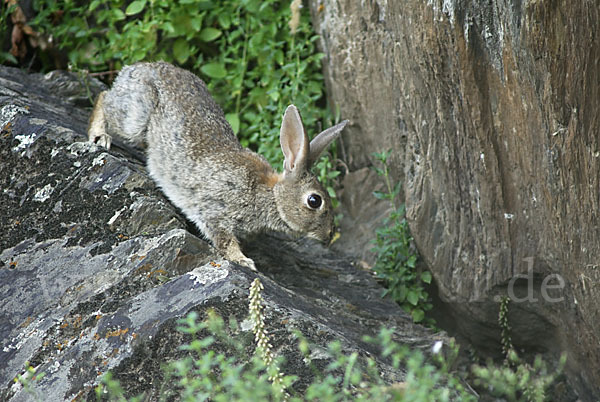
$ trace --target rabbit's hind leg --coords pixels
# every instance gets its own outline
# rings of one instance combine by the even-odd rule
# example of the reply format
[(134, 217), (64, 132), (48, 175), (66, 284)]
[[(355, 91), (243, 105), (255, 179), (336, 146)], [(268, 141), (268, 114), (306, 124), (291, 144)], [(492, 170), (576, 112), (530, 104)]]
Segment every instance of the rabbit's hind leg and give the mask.
[(155, 111), (158, 100), (158, 93), (152, 82), (152, 77), (143, 63), (124, 67), (117, 77), (111, 89), (105, 95), (102, 100), (102, 106), (106, 123), (106, 132), (110, 135), (137, 146), (144, 146), (149, 129), (150, 117)]
[(107, 149), (110, 149), (112, 137), (106, 132), (106, 122), (103, 103), (107, 91), (102, 91), (99, 95), (97, 99), (91, 116), (89, 121), (88, 130), (88, 140)]

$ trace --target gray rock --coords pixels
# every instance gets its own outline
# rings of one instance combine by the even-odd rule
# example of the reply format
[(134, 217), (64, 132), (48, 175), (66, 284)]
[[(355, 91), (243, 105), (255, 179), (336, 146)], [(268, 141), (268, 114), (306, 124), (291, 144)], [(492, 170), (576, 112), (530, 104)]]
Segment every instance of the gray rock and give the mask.
[[(496, 323), (499, 295), (513, 294), (509, 315), (515, 345), (529, 353), (542, 352), (554, 362), (562, 350), (568, 352), (567, 374), (582, 400), (597, 400), (600, 395), (600, 241), (600, 155), (598, 107), (600, 74), (600, 39), (594, 33), (600, 29), (600, 8), (597, 3), (583, 2), (510, 1), (476, 2), (462, 0), (404, 1), (311, 0), (312, 15), (326, 58), (325, 76), (331, 100), (352, 123), (343, 133), (344, 150), (352, 173), (373, 163), (372, 153), (393, 148), (392, 172), (394, 179), (403, 181), (408, 220), (417, 246), (439, 287), (439, 294), (448, 309), (448, 324), (487, 354), (500, 354), (500, 331)], [(367, 215), (350, 222), (346, 228), (376, 226)], [(562, 278), (565, 287), (542, 291), (543, 283), (559, 286)], [(348, 186), (344, 191), (352, 193), (363, 190)], [(528, 282), (533, 287), (527, 300)]]
[[(111, 369), (130, 395), (142, 392), (155, 401), (164, 378), (160, 365), (182, 355), (178, 347), (190, 340), (176, 330), (176, 321), (191, 311), (204, 312), (211, 307), (226, 318), (245, 319), (248, 314), (247, 300), (250, 283), (258, 275), (264, 284), (268, 327), (276, 353), (287, 356), (289, 372), (302, 373), (302, 381), (310, 380), (310, 370), (304, 366), (295, 345), (292, 329), (299, 328), (308, 339), (323, 347), (331, 340), (340, 339), (348, 350), (358, 350), (364, 355), (377, 353), (376, 347), (363, 343), (362, 334), (375, 334), (382, 325), (396, 328), (396, 339), (410, 346), (428, 349), (437, 339), (448, 341), (444, 334), (436, 334), (413, 323), (395, 304), (380, 298), (381, 290), (369, 273), (353, 266), (351, 260), (307, 240), (293, 241), (264, 235), (246, 246), (259, 269), (259, 274), (218, 259), (211, 246), (195, 235), (193, 229), (156, 188), (140, 162), (125, 147), (108, 152), (84, 141), (89, 110), (82, 108), (78, 76), (63, 73), (46, 76), (28, 75), (16, 69), (0, 67), (0, 260), (0, 400), (23, 401), (33, 397), (11, 381), (29, 364), (47, 375), (34, 383), (34, 390), (43, 400), (58, 401), (90, 396), (101, 375)], [(389, 380), (402, 378), (402, 372), (393, 372), (381, 361)], [(247, 329), (236, 335), (252, 344), (252, 336)], [(91, 93), (97, 93), (101, 86), (93, 83)]]

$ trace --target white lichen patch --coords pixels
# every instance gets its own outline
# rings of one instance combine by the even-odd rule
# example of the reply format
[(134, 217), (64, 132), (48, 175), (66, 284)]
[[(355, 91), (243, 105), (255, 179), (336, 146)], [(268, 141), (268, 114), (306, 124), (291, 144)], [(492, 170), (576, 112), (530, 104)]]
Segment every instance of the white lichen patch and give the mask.
[(141, 248), (135, 251), (135, 254), (130, 257), (132, 258), (138, 258), (141, 256), (146, 256), (152, 251), (161, 247), (177, 238), (185, 238), (187, 231), (183, 229), (174, 229), (161, 236), (149, 238), (145, 238)]
[(19, 145), (13, 148), (13, 151), (19, 151), (25, 149), (35, 142), (35, 139), (37, 135), (36, 133), (33, 133), (29, 135), (19, 135), (15, 136), (16, 140), (20, 141)]
[(15, 116), (20, 113), (23, 114), (29, 114), (29, 112), (26, 108), (12, 104), (3, 106), (0, 110), (0, 127), (3, 128), (14, 119)]
[(59, 201), (55, 203), (53, 210), (54, 213), (61, 213), (62, 211), (62, 200), (59, 200)]
[(117, 211), (115, 213), (109, 220), (107, 223), (111, 227), (121, 214), (123, 212), (127, 209), (127, 206), (124, 206), (124, 207)]
[(44, 202), (48, 199), (49, 199), (51, 194), (53, 193), (54, 189), (50, 184), (48, 184), (36, 192), (33, 198), (34, 201), (40, 202)]
[(33, 125), (42, 126), (46, 125), (48, 122), (47, 120), (38, 118), (31, 118), (30, 120), (29, 118), (29, 123)]
[(320, 360), (325, 360), (330, 358), (330, 354), (328, 353), (326, 349), (322, 348), (317, 345), (311, 350), (311, 352), (309, 356), (309, 361)]
[(19, 332), (15, 338), (11, 339), (11, 341), (3, 347), (3, 352), (6, 353), (10, 352), (12, 350), (20, 350), (23, 346), (30, 338), (35, 337), (42, 339), (46, 332), (39, 329), (42, 323), (42, 319), (36, 319), (28, 325), (25, 330)]
[(89, 152), (94, 152), (99, 148), (94, 144), (89, 142), (85, 142), (79, 141), (80, 142), (75, 142), (69, 145), (67, 148), (71, 155), (75, 156), (79, 156), (82, 154)]
[(93, 166), (101, 166), (105, 164), (106, 162), (105, 158), (107, 154), (106, 153), (102, 153), (93, 160), (92, 165)]
[(58, 369), (59, 371), (61, 365), (59, 361), (57, 359), (49, 368), (49, 372), (53, 374), (54, 373), (58, 372)]
[(220, 261), (219, 263), (211, 264), (207, 264), (203, 266), (196, 268), (190, 272), (188, 274), (194, 282), (194, 285), (199, 284), (205, 286), (222, 280), (228, 276), (229, 271), (227, 267), (229, 263), (226, 261)]
[(249, 318), (247, 318), (240, 323), (240, 327), (242, 331), (247, 332), (253, 329), (254, 328), (254, 324), (252, 320)]

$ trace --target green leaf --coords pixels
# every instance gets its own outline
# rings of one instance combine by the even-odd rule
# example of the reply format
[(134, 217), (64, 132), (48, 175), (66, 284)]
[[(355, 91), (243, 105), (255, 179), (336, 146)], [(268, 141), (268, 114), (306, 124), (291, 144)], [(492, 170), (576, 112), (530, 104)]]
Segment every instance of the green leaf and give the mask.
[(430, 284), (432, 279), (432, 277), (431, 272), (427, 271), (423, 271), (421, 275), (421, 280), (425, 283)]
[(406, 300), (407, 291), (406, 286), (402, 285), (397, 290), (397, 298), (396, 300), (400, 302), (404, 302), (404, 300)]
[(210, 63), (203, 65), (200, 69), (201, 71), (209, 77), (212, 78), (220, 79), (225, 77), (227, 73), (226, 69), (225, 68), (222, 64), (214, 62), (215, 63)]
[(129, 5), (126, 9), (125, 14), (129, 16), (137, 14), (143, 10), (146, 4), (146, 0), (136, 0), (129, 4)]
[(386, 199), (388, 198), (388, 194), (384, 192), (378, 191), (373, 191), (373, 193), (374, 197), (381, 200)]
[(134, 62), (140, 61), (144, 59), (146, 55), (146, 50), (143, 48), (137, 48), (133, 53), (131, 57), (131, 60)]
[(175, 41), (173, 48), (173, 54), (178, 63), (183, 64), (187, 61), (190, 55), (190, 49), (187, 41), (183, 38), (180, 38)]
[(191, 19), (190, 22), (191, 25), (194, 31), (198, 31), (201, 29), (203, 20), (203, 14), (199, 14)]
[(407, 294), (406, 298), (408, 302), (415, 306), (418, 304), (419, 299), (419, 295), (416, 291), (412, 290), (409, 290)]
[(88, 11), (92, 12), (93, 11), (100, 5), (101, 1), (99, 0), (93, 0), (90, 4), (88, 8)]
[(239, 115), (236, 113), (227, 113), (225, 117), (231, 126), (233, 131), (236, 135), (238, 134), (240, 126), (240, 122)]
[(117, 8), (113, 9), (112, 8), (113, 18), (117, 21), (124, 20), (126, 17), (125, 13), (123, 13), (123, 11)]
[(171, 21), (173, 25), (175, 31), (173, 35), (176, 36), (184, 37), (188, 35), (193, 35), (194, 33), (191, 21), (192, 19), (189, 15), (182, 10), (177, 10), (177, 12), (174, 12)]
[(207, 27), (202, 30), (199, 35), (201, 40), (205, 42), (208, 42), (212, 41), (216, 39), (222, 35), (222, 31), (218, 29), (210, 27)]
[(11, 54), (8, 52), (0, 52), (0, 62), (2, 62), (5, 60), (10, 62), (14, 64), (18, 64), (18, 60)]
[(417, 323), (422, 321), (424, 319), (425, 315), (424, 311), (422, 309), (418, 309), (418, 308), (411, 311), (411, 315), (413, 319), (413, 321)]
[(327, 186), (326, 190), (331, 198), (336, 198), (336, 194), (334, 188), (330, 186)]
[(170, 21), (166, 21), (161, 24), (161, 29), (169, 34), (171, 34), (175, 33), (175, 29)]
[(224, 13), (220, 13), (217, 18), (220, 25), (223, 29), (229, 29), (231, 25), (231, 20), (229, 14)]
[(262, 2), (261, 0), (250, 0), (246, 2), (245, 6), (248, 12), (253, 14), (257, 12)]

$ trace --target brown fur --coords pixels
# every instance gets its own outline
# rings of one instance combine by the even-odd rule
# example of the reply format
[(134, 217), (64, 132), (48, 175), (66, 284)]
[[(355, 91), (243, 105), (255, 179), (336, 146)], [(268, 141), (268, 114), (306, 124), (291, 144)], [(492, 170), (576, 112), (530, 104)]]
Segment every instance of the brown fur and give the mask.
[[(90, 141), (109, 147), (111, 136), (116, 135), (136, 145), (147, 144), (147, 164), (150, 174), (170, 200), (187, 216), (227, 259), (254, 269), (254, 263), (241, 252), (239, 240), (250, 235), (268, 230), (305, 235), (328, 243), (333, 232), (333, 216), (331, 202), (326, 192), (310, 172), (310, 167), (324, 148), (336, 139), (347, 122), (341, 123), (319, 134), (310, 144), (297, 109), (291, 104), (284, 114), (280, 134), (280, 141), (285, 158), (283, 175), (276, 173), (264, 158), (241, 146), (227, 121), (223, 112), (210, 95), (203, 81), (191, 73), (164, 62), (140, 63), (123, 68), (110, 90), (100, 97), (93, 112), (88, 133)], [(308, 203), (316, 197), (323, 200), (317, 207)]]

